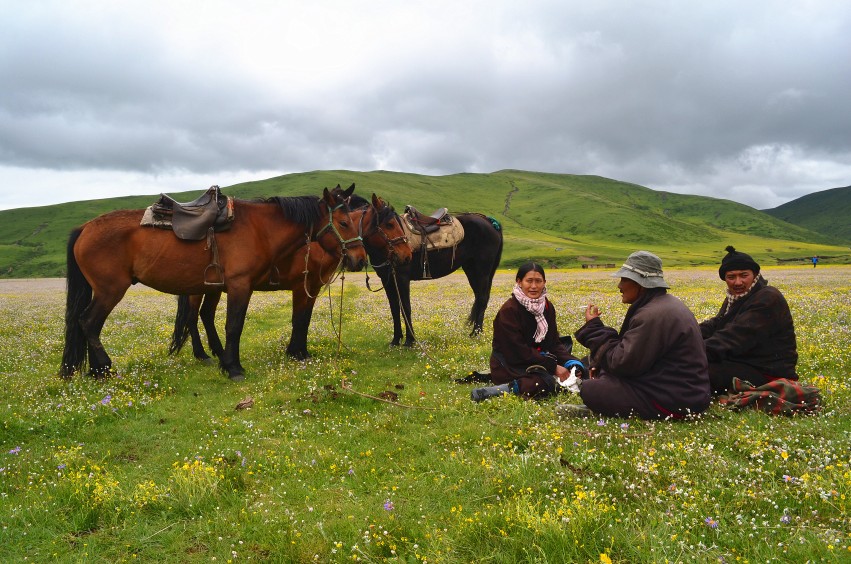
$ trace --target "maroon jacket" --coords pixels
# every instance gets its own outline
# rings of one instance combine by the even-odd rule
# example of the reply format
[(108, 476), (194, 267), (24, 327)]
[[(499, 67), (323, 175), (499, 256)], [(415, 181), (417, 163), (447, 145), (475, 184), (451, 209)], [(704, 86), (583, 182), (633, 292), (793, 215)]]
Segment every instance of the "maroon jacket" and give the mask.
[[(537, 326), (534, 316), (512, 295), (501, 307), (493, 321), (493, 330), (492, 353), (490, 359), (491, 378), (494, 384), (501, 384), (528, 377), (526, 370), (529, 366), (536, 365), (543, 366), (550, 374), (554, 374), (557, 363), (562, 365), (568, 360), (578, 360), (560, 340), (556, 320), (556, 313), (553, 304), (547, 300), (544, 315), (548, 325), (548, 332), (541, 343), (534, 343), (534, 336)], [(525, 392), (522, 382), (520, 392)]]
[[(591, 350), (591, 365), (599, 368), (599, 379), (618, 378), (635, 394), (664, 414), (701, 413), (710, 404), (710, 387), (707, 361), (698, 324), (690, 310), (677, 298), (666, 293), (651, 291), (631, 306), (620, 332), (603, 324), (599, 317), (589, 321), (575, 333), (577, 341)], [(583, 385), (581, 396), (588, 402), (584, 395), (595, 387)]]
[(768, 376), (775, 378), (797, 379), (796, 368), (797, 359), (796, 340), (793, 321), (787, 301), (779, 290), (760, 279), (748, 295), (734, 302), (727, 314), (723, 314), (727, 304), (726, 298), (718, 314), (700, 324), (709, 363), (729, 361), (748, 365)]

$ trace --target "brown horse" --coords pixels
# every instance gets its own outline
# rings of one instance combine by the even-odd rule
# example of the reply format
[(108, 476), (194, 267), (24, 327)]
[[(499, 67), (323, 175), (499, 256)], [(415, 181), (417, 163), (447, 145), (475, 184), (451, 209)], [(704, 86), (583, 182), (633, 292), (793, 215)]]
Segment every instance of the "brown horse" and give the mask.
[[(119, 210), (102, 215), (72, 231), (67, 248), (67, 290), (65, 343), (60, 375), (65, 378), (82, 369), (88, 360), (92, 375), (101, 376), (110, 373), (112, 363), (100, 340), (100, 333), (109, 314), (124, 296), (130, 285), (140, 282), (159, 291), (175, 294), (200, 294), (210, 290), (205, 278), (212, 258), (206, 241), (185, 241), (166, 230), (140, 226), (143, 210)], [(346, 266), (353, 270), (360, 270), (366, 263), (366, 254), (346, 202), (345, 192), (334, 194), (326, 188), (322, 198), (307, 196), (293, 198), (275, 197), (262, 201), (235, 201), (234, 220), (229, 230), (215, 234), (223, 288), (228, 292), (226, 328), (226, 345), (219, 359), (221, 368), (232, 381), (244, 379), (244, 370), (240, 363), (239, 342), (252, 291), (269, 273), (273, 263), (291, 257), (310, 239), (332, 252), (339, 248), (345, 256)]]
[[(300, 250), (289, 264), (276, 263), (278, 278), (273, 285), (267, 277), (256, 289), (262, 291), (291, 290), (293, 295), (292, 304), (292, 331), (287, 350), (289, 356), (302, 360), (310, 357), (307, 347), (307, 336), (316, 299), (323, 286), (331, 280), (336, 272), (340, 262), (340, 252), (328, 252), (314, 242)], [(371, 203), (355, 194), (349, 198), (353, 218), (360, 224), (359, 230), (369, 254), (381, 259), (382, 263), (407, 264), (411, 260), (412, 250), (408, 244), (398, 214), (387, 202), (373, 194)], [(223, 350), (214, 322), (217, 305), (222, 292), (208, 292), (204, 295), (180, 296), (171, 345), (169, 353), (176, 353), (180, 351), (187, 338), (191, 338), (193, 355), (200, 360), (209, 361), (210, 357), (204, 349), (197, 326), (199, 315), (206, 331), (208, 342), (213, 355), (220, 356)]]

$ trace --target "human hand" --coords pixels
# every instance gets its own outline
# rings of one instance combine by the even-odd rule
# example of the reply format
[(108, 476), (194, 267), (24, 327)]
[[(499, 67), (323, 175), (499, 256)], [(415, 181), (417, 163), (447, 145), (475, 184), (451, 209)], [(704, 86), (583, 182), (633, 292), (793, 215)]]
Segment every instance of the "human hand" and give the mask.
[(600, 312), (597, 306), (593, 304), (589, 304), (585, 311), (585, 318), (587, 322), (591, 320), (600, 316)]

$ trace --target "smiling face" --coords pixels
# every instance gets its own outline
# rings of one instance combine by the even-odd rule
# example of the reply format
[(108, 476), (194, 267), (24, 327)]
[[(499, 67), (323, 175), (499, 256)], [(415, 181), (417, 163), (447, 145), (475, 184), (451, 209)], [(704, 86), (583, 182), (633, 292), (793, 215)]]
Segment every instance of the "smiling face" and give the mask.
[(622, 302), (628, 304), (634, 303), (640, 296), (643, 292), (644, 288), (634, 281), (628, 278), (621, 277), (620, 281), (617, 286), (622, 295)]
[(752, 270), (732, 270), (725, 273), (725, 280), (730, 294), (737, 296), (745, 293), (750, 288), (754, 281), (755, 275)]
[(532, 270), (525, 274), (523, 277), (516, 280), (520, 287), (522, 292), (528, 297), (534, 299), (540, 297), (545, 287), (546, 283), (545, 279), (541, 273)]

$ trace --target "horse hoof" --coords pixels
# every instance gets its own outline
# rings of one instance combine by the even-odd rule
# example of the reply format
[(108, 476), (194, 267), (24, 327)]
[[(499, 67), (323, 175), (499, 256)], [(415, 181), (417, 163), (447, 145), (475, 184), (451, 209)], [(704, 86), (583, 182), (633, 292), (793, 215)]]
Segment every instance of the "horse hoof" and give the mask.
[(204, 359), (200, 358), (198, 359), (202, 364), (206, 366), (210, 366), (215, 364), (215, 360), (209, 357)]
[(239, 373), (237, 374), (233, 374), (228, 376), (229, 380), (232, 382), (241, 382), (245, 380), (245, 378), (244, 374)]

